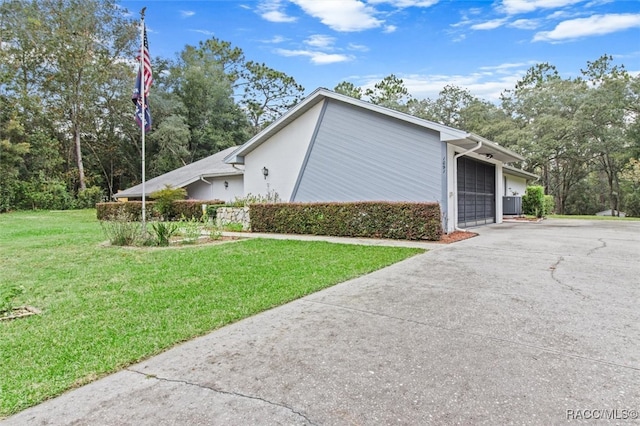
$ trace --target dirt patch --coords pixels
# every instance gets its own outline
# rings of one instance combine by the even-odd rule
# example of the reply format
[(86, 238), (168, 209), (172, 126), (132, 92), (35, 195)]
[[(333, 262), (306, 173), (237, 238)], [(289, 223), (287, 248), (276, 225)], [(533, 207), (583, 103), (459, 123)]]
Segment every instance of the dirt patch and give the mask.
[(33, 315), (41, 314), (40, 310), (31, 306), (22, 306), (14, 308), (10, 311), (2, 313), (0, 313), (0, 321), (7, 321), (27, 317)]
[(447, 244), (456, 242), (471, 238), (476, 236), (479, 234), (475, 233), (466, 231), (455, 231), (448, 234), (443, 234), (439, 242), (440, 243)]

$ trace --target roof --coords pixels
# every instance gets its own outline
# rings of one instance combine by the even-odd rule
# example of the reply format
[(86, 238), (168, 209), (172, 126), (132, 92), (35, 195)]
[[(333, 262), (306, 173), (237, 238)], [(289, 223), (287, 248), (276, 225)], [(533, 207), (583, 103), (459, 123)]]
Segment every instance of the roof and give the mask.
[(487, 155), (504, 162), (524, 161), (522, 156), (489, 140), (477, 135), (384, 107), (344, 95), (322, 88), (318, 88), (306, 98), (292, 108), (266, 128), (241, 146), (223, 160), (230, 164), (244, 164), (244, 157), (271, 137), (320, 102), (329, 99), (348, 104), (432, 130), (439, 132), (441, 140), (465, 150), (475, 147), (481, 141), (483, 146), (476, 152)]
[[(149, 180), (145, 182), (145, 193), (149, 194), (155, 191), (162, 189), (167, 185), (177, 188), (182, 188), (202, 178), (225, 176), (242, 175), (243, 171), (236, 168), (232, 165), (224, 162), (223, 159), (239, 147), (235, 146), (226, 149), (210, 156), (179, 168)], [(142, 183), (113, 195), (116, 198), (142, 197)]]
[(503, 165), (503, 173), (527, 179), (528, 180), (536, 180), (540, 178), (541, 177), (537, 175), (508, 165)]

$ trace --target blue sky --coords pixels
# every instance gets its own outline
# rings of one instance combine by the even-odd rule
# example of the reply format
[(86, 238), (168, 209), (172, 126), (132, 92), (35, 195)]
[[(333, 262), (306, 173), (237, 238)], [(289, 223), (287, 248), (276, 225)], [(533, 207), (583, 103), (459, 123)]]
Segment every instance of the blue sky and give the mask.
[(146, 20), (151, 56), (173, 58), (188, 44), (196, 46), (199, 41), (214, 37), (230, 42), (243, 50), (247, 59), (262, 62), (295, 78), (309, 94), (318, 87), (334, 88), (341, 81), (349, 81), (360, 87), (371, 87), (387, 75), (394, 74), (403, 80), (410, 93), (417, 98), (434, 98), (445, 85), (456, 85), (467, 89), (482, 99), (496, 101), (503, 90), (512, 88), (529, 67), (537, 63), (547, 62), (556, 66), (563, 77), (576, 77), (587, 64), (605, 54), (613, 55), (615, 64), (622, 64), (633, 74), (640, 74), (640, 0), (506, 0), (484, 1), (428, 0), (280, 0), (246, 1), (225, 0), (171, 1), (120, 1), (133, 17), (139, 17), (140, 8), (146, 6)]

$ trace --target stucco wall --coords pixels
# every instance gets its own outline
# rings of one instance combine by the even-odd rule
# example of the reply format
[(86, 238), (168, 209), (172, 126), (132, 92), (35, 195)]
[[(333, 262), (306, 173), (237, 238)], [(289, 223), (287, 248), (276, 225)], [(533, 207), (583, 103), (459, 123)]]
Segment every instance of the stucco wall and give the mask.
[[(189, 199), (210, 200), (219, 199), (226, 202), (231, 202), (237, 197), (243, 197), (244, 188), (242, 175), (238, 175), (234, 176), (229, 176), (210, 178), (204, 178), (208, 183), (206, 183), (201, 180), (194, 182), (186, 187)], [(228, 182), (228, 187), (225, 188), (224, 181)]]
[[(290, 201), (292, 192), (314, 131), (316, 123), (321, 112), (323, 103), (321, 102), (256, 148), (245, 157), (244, 191), (245, 195), (249, 194), (256, 195), (265, 195), (271, 192), (276, 192), (282, 201)], [(262, 170), (266, 167), (270, 173), (265, 179)]]
[(505, 182), (503, 195), (508, 196), (516, 196), (514, 195), (522, 196), (525, 194), (527, 185), (526, 180), (527, 179), (514, 176), (508, 174), (504, 174), (505, 179), (504, 180)]

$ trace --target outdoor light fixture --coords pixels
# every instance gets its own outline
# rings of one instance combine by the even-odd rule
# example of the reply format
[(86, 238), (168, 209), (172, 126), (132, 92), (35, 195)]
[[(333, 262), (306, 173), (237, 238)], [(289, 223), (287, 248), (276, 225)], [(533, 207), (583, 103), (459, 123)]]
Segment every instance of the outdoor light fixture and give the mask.
[(228, 181), (224, 181), (224, 185), (225, 189), (227, 189), (229, 185)]
[(266, 179), (269, 173), (269, 170), (265, 167), (263, 167), (262, 172), (265, 179)]
[(493, 158), (493, 154), (488, 153), (486, 154), (485, 155), (487, 159), (491, 159)]

